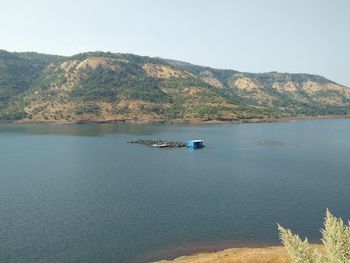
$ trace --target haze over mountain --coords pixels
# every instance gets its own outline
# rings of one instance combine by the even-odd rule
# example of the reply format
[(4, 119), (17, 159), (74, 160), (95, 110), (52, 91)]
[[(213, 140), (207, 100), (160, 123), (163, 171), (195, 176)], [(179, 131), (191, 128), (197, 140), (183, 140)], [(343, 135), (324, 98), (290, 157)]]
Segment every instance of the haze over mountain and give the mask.
[(261, 119), (287, 117), (302, 115), (306, 116), (338, 114), (346, 114), (350, 112), (350, 89), (320, 76), (308, 74), (294, 74), (273, 72), (263, 73), (248, 73), (225, 69), (216, 69), (173, 60), (117, 53), (101, 52), (88, 52), (68, 57), (33, 53), (14, 53), (0, 50), (0, 120), (53, 121), (143, 121), (162, 120), (166, 121), (179, 120), (215, 120), (228, 121), (240, 119)]

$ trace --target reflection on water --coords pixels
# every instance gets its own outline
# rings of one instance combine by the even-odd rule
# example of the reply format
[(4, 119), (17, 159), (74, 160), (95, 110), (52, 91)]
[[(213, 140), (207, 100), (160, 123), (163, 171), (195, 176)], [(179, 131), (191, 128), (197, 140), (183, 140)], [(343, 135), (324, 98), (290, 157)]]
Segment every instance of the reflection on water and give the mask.
[(37, 135), (51, 134), (54, 135), (77, 136), (104, 136), (110, 134), (119, 133), (123, 133), (133, 135), (150, 135), (154, 133), (151, 125), (143, 125), (121, 124), (116, 125), (110, 124), (94, 124), (74, 125), (76, 124), (62, 125), (31, 124), (29, 125), (0, 125), (0, 133), (27, 133)]

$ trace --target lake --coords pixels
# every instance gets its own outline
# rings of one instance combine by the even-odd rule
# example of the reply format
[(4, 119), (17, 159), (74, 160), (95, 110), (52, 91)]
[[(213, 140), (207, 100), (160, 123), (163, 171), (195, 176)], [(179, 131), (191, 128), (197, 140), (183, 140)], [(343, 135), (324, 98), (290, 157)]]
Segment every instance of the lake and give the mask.
[[(277, 222), (314, 241), (318, 241), (326, 208), (346, 220), (350, 218), (350, 119), (335, 119), (331, 120), (309, 120), (280, 123), (230, 125), (15, 125), (0, 124), (0, 262), (142, 262), (172, 257), (201, 250), (238, 245), (278, 244)], [(176, 140), (203, 139), (206, 145), (203, 150), (177, 149), (157, 149), (126, 143), (132, 138), (147, 138)]]

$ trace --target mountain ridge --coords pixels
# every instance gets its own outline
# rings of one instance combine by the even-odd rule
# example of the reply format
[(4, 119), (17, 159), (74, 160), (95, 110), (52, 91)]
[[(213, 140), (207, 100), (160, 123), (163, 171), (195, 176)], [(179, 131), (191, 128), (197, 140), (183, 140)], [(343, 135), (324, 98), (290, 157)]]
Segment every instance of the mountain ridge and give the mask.
[(255, 119), (260, 120), (304, 116), (350, 114), (350, 89), (333, 81), (318, 75), (299, 73), (280, 73), (275, 71), (263, 73), (241, 72), (229, 69), (217, 69), (176, 60), (122, 53), (100, 52), (102, 51), (80, 53), (72, 56), (60, 56), (28, 52), (11, 52), (0, 50), (0, 120), (12, 121), (17, 120), (32, 122), (51, 121), (84, 122), (119, 122), (155, 120), (170, 122), (175, 120), (188, 121), (194, 120), (201, 121), (219, 120), (226, 121)]

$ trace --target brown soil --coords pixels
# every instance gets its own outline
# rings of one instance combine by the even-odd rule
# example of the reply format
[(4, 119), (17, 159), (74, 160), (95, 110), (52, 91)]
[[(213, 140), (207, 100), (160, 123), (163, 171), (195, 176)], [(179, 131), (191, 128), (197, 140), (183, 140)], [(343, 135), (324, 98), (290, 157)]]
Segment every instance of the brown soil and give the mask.
[[(157, 263), (217, 263), (289, 263), (291, 262), (288, 256), (284, 247), (280, 246), (270, 246), (272, 247), (258, 248), (232, 248), (217, 252), (205, 253), (201, 253), (190, 256), (185, 256), (177, 258), (173, 260), (167, 260), (157, 261)], [(318, 249), (321, 249), (322, 245), (312, 245)]]

